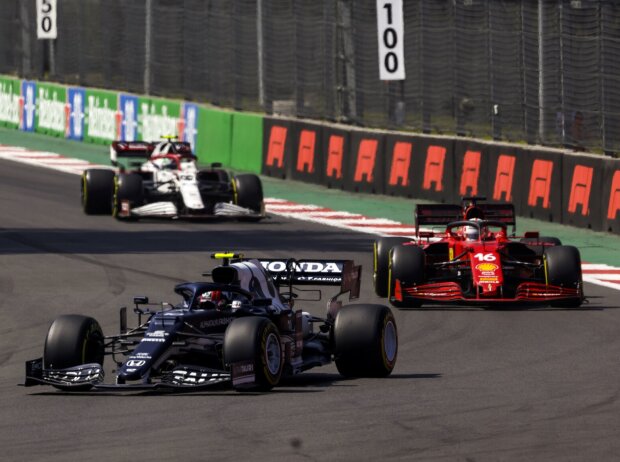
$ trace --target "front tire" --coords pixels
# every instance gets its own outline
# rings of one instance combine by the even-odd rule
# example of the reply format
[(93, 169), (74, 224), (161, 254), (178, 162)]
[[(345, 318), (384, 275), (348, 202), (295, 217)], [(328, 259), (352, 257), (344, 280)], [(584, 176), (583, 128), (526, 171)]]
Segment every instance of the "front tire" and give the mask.
[(554, 302), (550, 305), (558, 307), (579, 307), (583, 300), (583, 286), (581, 262), (579, 250), (573, 246), (554, 246), (546, 249), (544, 255), (547, 274), (547, 280), (548, 284), (576, 289), (580, 289), (580, 296), (576, 298)]
[(421, 300), (409, 299), (406, 301), (401, 301), (394, 299), (397, 278), (402, 285), (403, 283), (408, 286), (417, 285), (423, 283), (425, 279), (425, 253), (420, 247), (413, 245), (407, 246), (399, 246), (392, 249), (390, 256), (389, 281), (388, 280), (389, 292), (388, 296), (391, 304), (396, 307), (409, 307), (416, 308), (422, 305)]
[(389, 257), (391, 249), (405, 242), (411, 241), (405, 238), (391, 237), (384, 237), (375, 241), (373, 245), (373, 282), (376, 295), (380, 297), (387, 297), (388, 293)]
[(236, 199), (235, 200), (236, 205), (247, 208), (258, 214), (263, 213), (264, 208), (262, 183), (257, 175), (251, 174), (240, 174), (233, 178), (235, 194)]
[[(43, 362), (45, 369), (63, 369), (84, 364), (95, 363), (103, 366), (104, 358), (104, 337), (99, 323), (93, 318), (80, 315), (64, 315), (57, 318), (50, 327), (45, 342)], [(67, 388), (63, 387), (56, 387), (61, 389), (78, 390), (85, 390), (90, 389), (91, 385)]]
[(268, 318), (249, 316), (236, 319), (229, 325), (225, 333), (223, 351), (225, 365), (231, 365), (235, 363), (241, 363), (252, 364), (255, 376), (254, 382), (250, 383), (233, 384), (233, 388), (239, 391), (268, 391), (279, 383), (284, 365), (282, 347), (279, 333), (276, 327)]
[(81, 202), (84, 213), (88, 215), (110, 215), (112, 212), (112, 199), (114, 188), (114, 179), (115, 175), (114, 171), (106, 169), (88, 169), (83, 172), (81, 180)]
[(398, 337), (395, 319), (390, 309), (383, 305), (359, 304), (346, 306), (339, 310), (335, 321), (333, 330), (335, 363), (340, 374), (346, 377), (385, 377), (391, 374), (396, 362), (398, 349)]
[(112, 211), (112, 216), (120, 220), (136, 219), (132, 216), (123, 216), (122, 209), (122, 205), (124, 201), (128, 202), (131, 209), (143, 205), (144, 199), (143, 184), (142, 177), (137, 174), (120, 174), (116, 177), (115, 182)]

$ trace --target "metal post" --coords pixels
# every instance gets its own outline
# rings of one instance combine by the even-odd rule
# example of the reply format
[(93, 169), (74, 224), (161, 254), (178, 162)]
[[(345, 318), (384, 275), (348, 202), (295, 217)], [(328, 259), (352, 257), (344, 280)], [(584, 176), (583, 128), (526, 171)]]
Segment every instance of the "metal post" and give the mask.
[(561, 123), (561, 134), (562, 138), (561, 141), (562, 145), (566, 145), (566, 121), (564, 90), (564, 67), (563, 58), (564, 54), (563, 33), (563, 11), (562, 2), (559, 2), (559, 42), (560, 54), (559, 58), (560, 64), (559, 68), (560, 74), (560, 101)]
[(603, 11), (604, 5), (600, 4), (598, 7), (598, 23), (599, 27), (598, 32), (598, 58), (600, 65), (600, 71), (598, 75), (599, 80), (600, 98), (601, 103), (600, 108), (600, 116), (602, 131), (602, 146), (603, 150), (607, 155), (611, 151), (607, 145), (607, 130), (608, 132), (607, 121), (606, 81), (605, 77), (606, 73), (606, 53), (604, 36), (606, 32), (603, 22)]
[(55, 39), (48, 39), (47, 41), (49, 45), (49, 73), (52, 78), (56, 76), (55, 57)]
[(31, 21), (28, 2), (20, 2), (20, 15), (22, 60), (21, 69), (21, 75), (29, 77), (32, 76), (33, 70), (31, 55), (32, 51), (30, 37), (30, 21)]
[(538, 0), (538, 55), (539, 83), (538, 94), (539, 116), (539, 142), (543, 142), (545, 138), (544, 109), (544, 0)]
[(150, 92), (150, 88), (151, 78), (150, 74), (151, 68), (151, 40), (152, 18), (152, 0), (146, 0), (145, 7), (145, 53), (144, 76), (144, 93), (149, 96)]
[(353, 122), (357, 120), (357, 99), (355, 77), (355, 72), (354, 43), (352, 33), (352, 24), (351, 13), (352, 1), (348, 0), (340, 0), (337, 2), (338, 14), (338, 22), (342, 35), (342, 52), (344, 64), (343, 94), (344, 93), (342, 101), (344, 107), (341, 110), (341, 115), (345, 121)]
[(257, 29), (257, 50), (258, 72), (258, 98), (259, 106), (264, 109), (265, 98), (264, 81), (263, 45), (263, 4), (262, 0), (257, 0), (257, 9), (256, 13)]

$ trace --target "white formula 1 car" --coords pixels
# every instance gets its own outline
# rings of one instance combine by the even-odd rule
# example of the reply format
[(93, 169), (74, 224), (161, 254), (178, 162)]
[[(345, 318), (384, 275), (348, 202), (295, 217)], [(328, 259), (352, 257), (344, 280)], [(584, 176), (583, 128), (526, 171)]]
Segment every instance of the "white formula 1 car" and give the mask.
[[(82, 176), (81, 193), (83, 210), (87, 214), (110, 214), (119, 219), (136, 219), (143, 217), (197, 218), (216, 217), (230, 217), (257, 220), (265, 217), (261, 180), (255, 174), (243, 174), (233, 175), (221, 168), (221, 164), (215, 163), (206, 168), (198, 168), (196, 158), (189, 143), (167, 139), (159, 143), (114, 141), (111, 146), (110, 153), (112, 165), (119, 171), (108, 169), (86, 169)], [(130, 170), (120, 163), (118, 157), (143, 159), (138, 162), (129, 162)]]

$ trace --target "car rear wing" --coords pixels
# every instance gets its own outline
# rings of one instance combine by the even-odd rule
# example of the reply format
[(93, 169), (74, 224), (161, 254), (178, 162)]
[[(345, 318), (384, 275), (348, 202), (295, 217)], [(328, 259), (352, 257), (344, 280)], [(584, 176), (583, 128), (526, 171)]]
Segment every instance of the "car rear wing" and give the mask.
[(488, 203), (486, 204), (477, 204), (477, 207), (481, 209), (484, 215), (484, 219), (498, 221), (516, 228), (516, 223), (514, 205), (510, 203)]
[[(154, 152), (158, 144), (154, 142), (134, 141), (126, 141), (118, 140), (112, 142), (110, 151), (111, 161), (113, 165), (118, 165), (118, 157), (148, 159)], [(181, 141), (163, 141), (171, 147), (170, 152), (186, 155), (193, 155), (191, 145), (189, 142)]]
[(153, 146), (151, 143), (139, 141), (113, 141), (110, 150), (110, 158), (112, 165), (117, 166), (119, 157), (130, 158), (148, 159), (153, 151)]
[[(464, 220), (465, 211), (464, 207), (456, 204), (417, 204), (415, 212), (415, 218), (416, 236), (419, 237), (419, 233), (420, 227), (426, 225), (437, 226), (446, 225), (454, 221)], [(475, 214), (477, 218), (498, 221), (513, 226), (513, 233), (516, 227), (514, 205), (510, 203), (477, 203), (475, 207), (479, 213)]]
[(153, 151), (154, 147), (152, 143), (140, 141), (113, 141), (111, 147), (111, 153), (114, 152), (117, 157), (121, 157), (148, 158)]
[(462, 219), (463, 215), (463, 210), (460, 205), (450, 204), (417, 204), (414, 215), (415, 220), (416, 236), (419, 237), (419, 227), (428, 225), (435, 226), (447, 225), (448, 223)]
[(286, 260), (280, 259), (259, 259), (260, 263), (270, 275), (276, 284), (319, 285), (340, 286), (340, 293), (350, 292), (350, 298), (359, 298), (361, 279), (361, 265), (355, 265), (354, 260), (328, 260), (308, 259), (300, 260), (290, 259)]

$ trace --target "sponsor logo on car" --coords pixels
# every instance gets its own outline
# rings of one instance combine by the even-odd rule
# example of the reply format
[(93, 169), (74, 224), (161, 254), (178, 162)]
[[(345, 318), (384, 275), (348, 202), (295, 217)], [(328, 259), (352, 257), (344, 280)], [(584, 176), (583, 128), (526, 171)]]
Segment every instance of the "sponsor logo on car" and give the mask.
[(480, 282), (485, 283), (499, 283), (499, 280), (497, 276), (493, 276), (495, 277), (480, 277), (479, 280)]
[(199, 326), (200, 328), (213, 327), (218, 326), (227, 325), (235, 319), (231, 317), (227, 317), (225, 318), (219, 318), (200, 322)]
[[(309, 273), (342, 273), (343, 269), (343, 264), (338, 262), (322, 261), (310, 261), (306, 262), (303, 261), (295, 263), (294, 270), (298, 272)], [(260, 261), (261, 265), (268, 271), (272, 273), (276, 273), (286, 271), (287, 266), (287, 262), (283, 260), (281, 261), (269, 260), (271, 261)]]
[(491, 263), (480, 263), (475, 266), (476, 269), (480, 271), (489, 271), (489, 272), (497, 270), (499, 268), (497, 264)]

